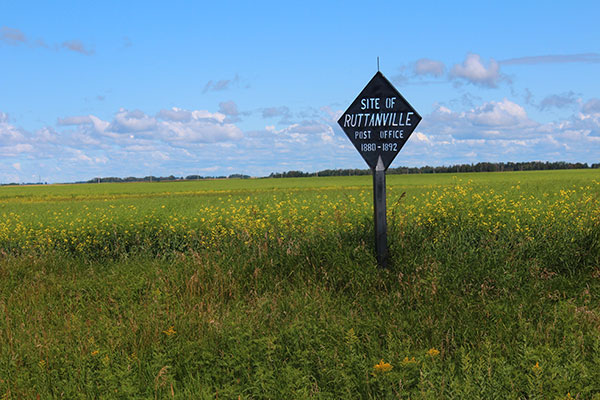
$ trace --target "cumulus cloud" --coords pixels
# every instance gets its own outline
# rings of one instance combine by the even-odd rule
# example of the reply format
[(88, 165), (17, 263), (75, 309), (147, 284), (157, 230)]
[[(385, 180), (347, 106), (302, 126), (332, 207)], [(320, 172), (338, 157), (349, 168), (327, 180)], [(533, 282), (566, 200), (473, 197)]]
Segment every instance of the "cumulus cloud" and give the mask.
[(0, 146), (7, 145), (11, 145), (21, 143), (25, 140), (25, 136), (23, 131), (8, 122), (8, 115), (4, 113), (0, 113)]
[(444, 63), (426, 58), (423, 58), (416, 61), (414, 66), (414, 70), (415, 74), (420, 75), (430, 75), (436, 77), (440, 77), (444, 75), (445, 67)]
[(138, 138), (143, 139), (160, 141), (172, 145), (176, 143), (180, 145), (186, 143), (214, 143), (240, 139), (243, 135), (241, 130), (233, 124), (225, 122), (227, 116), (219, 112), (213, 113), (203, 110), (188, 110), (176, 108), (160, 110), (155, 116), (150, 116), (139, 110), (120, 109), (111, 121), (103, 121), (94, 116), (84, 117), (71, 117), (60, 120), (63, 124), (78, 122), (82, 124), (93, 124), (95, 132), (116, 140), (127, 141)]
[(146, 132), (149, 134), (156, 130), (157, 124), (156, 119), (146, 115), (143, 111), (137, 110), (129, 111), (125, 109), (120, 109), (107, 129), (111, 132), (122, 133), (137, 133)]
[(401, 157), (409, 164), (421, 165), (424, 159), (448, 164), (465, 162), (492, 161), (562, 160), (576, 162), (597, 162), (597, 154), (600, 154), (600, 113), (594, 114), (579, 113), (565, 119), (549, 123), (540, 123), (532, 120), (522, 106), (507, 99), (500, 101), (488, 101), (464, 111), (455, 111), (439, 104), (433, 112), (425, 116), (417, 131), (406, 144)]
[(31, 139), (27, 136), (27, 132), (9, 123), (8, 122), (8, 116), (6, 113), (0, 112), (0, 156), (5, 157), (15, 157), (32, 151), (33, 147), (31, 143)]
[(110, 122), (104, 121), (97, 117), (92, 115), (89, 116), (91, 123), (95, 132), (105, 132), (108, 128), (110, 126)]
[[(352, 145), (343, 134), (336, 134), (334, 130), (334, 123), (327, 120), (327, 116), (323, 115), (324, 118), (308, 119), (284, 125), (280, 127), (268, 126), (262, 131), (249, 132), (251, 139), (244, 143), (251, 148), (256, 160), (271, 160), (275, 159), (277, 163), (288, 163), (284, 169), (294, 169), (315, 170), (314, 164), (322, 164), (326, 160), (332, 160), (338, 157), (348, 157), (344, 155)], [(271, 172), (278, 167), (271, 166)], [(354, 152), (349, 155), (355, 156)]]
[(540, 64), (563, 63), (600, 63), (600, 53), (582, 53), (578, 54), (556, 54), (552, 55), (530, 56), (521, 57), (508, 59), (500, 61), (500, 64), (505, 65), (533, 65)]
[(223, 113), (218, 112), (214, 113), (204, 110), (196, 110), (190, 111), (174, 107), (169, 110), (162, 110), (157, 114), (158, 118), (168, 120), (182, 122), (187, 122), (191, 121), (195, 119), (197, 120), (199, 119), (210, 120), (216, 123), (223, 123), (226, 117)]
[[(364, 167), (364, 162), (335, 122), (340, 111), (324, 107), (309, 116), (286, 122), (279, 121), (263, 129), (243, 132), (236, 124), (230, 122), (228, 114), (242, 113), (233, 102), (222, 102), (218, 112), (174, 108), (161, 110), (155, 114), (148, 114), (140, 110), (121, 109), (105, 120), (93, 115), (73, 115), (58, 119), (55, 127), (45, 127), (36, 131), (27, 131), (9, 123), (9, 117), (0, 111), (0, 180), (15, 180), (12, 176), (29, 176), (45, 171), (48, 181), (73, 181), (99, 176), (138, 176), (168, 174), (194, 174), (205, 168), (215, 168), (216, 175), (226, 174), (229, 166), (236, 172), (258, 175), (285, 170), (302, 170), (311, 171), (328, 168)], [(488, 160), (497, 161), (539, 159), (596, 162), (600, 149), (600, 99), (591, 99), (582, 105), (580, 112), (568, 118), (551, 123), (539, 123), (531, 119), (524, 107), (508, 99), (486, 102), (472, 98), (474, 105), (463, 110), (464, 105), (437, 105), (432, 113), (426, 115), (398, 158), (396, 164), (411, 165), (451, 163)], [(22, 172), (10, 167), (14, 163), (21, 163)]]
[[(0, 180), (9, 180), (9, 174), (1, 169), (12, 162), (20, 162), (23, 166), (23, 174), (40, 173), (40, 168), (50, 174), (60, 174), (45, 178), (49, 181), (56, 181), (88, 179), (94, 176), (113, 176), (159, 174), (161, 170), (170, 174), (187, 164), (192, 173), (199, 165), (216, 164), (221, 160), (240, 155), (237, 150), (245, 139), (244, 133), (234, 124), (227, 121), (227, 116), (222, 113), (203, 110), (189, 110), (174, 108), (162, 110), (152, 116), (140, 110), (119, 109), (110, 119), (104, 120), (94, 115), (84, 115), (66, 116), (57, 120), (56, 129), (48, 126), (36, 131), (26, 131), (9, 124), (8, 117), (3, 113), (0, 117)], [(53, 168), (39, 167), (43, 163), (52, 164)]]
[(32, 145), (27, 143), (20, 143), (14, 145), (0, 146), (0, 154), (4, 157), (13, 157), (18, 156), (24, 154), (31, 153), (34, 149)]
[[(500, 65), (495, 59), (491, 58), (486, 64), (479, 54), (469, 53), (461, 64), (456, 64), (448, 71), (444, 63), (440, 61), (428, 58), (422, 58), (409, 65), (400, 66), (398, 74), (392, 77), (395, 82), (403, 84), (410, 82), (417, 84), (424, 84), (441, 83), (445, 81), (452, 81), (456, 84), (463, 82), (483, 87), (494, 88), (502, 81), (509, 81), (508, 77), (504, 75), (500, 72)], [(425, 76), (432, 79), (424, 80)]]
[[(547, 160), (562, 160), (576, 162), (595, 162), (600, 151), (600, 137), (595, 134), (593, 128), (600, 126), (599, 122), (583, 116), (576, 117), (554, 123), (541, 124), (518, 117), (520, 113), (517, 109), (509, 114), (517, 114), (512, 126), (497, 125), (481, 126), (473, 124), (473, 117), (488, 113), (486, 104), (468, 112), (460, 113), (441, 107), (422, 120), (427, 123), (419, 126), (420, 130), (413, 135), (403, 150), (402, 157), (409, 164), (432, 163), (424, 160), (434, 160), (438, 164), (446, 164), (483, 161), (527, 161), (536, 159)], [(494, 124), (506, 123), (506, 121), (491, 119)]]
[(463, 80), (469, 83), (484, 87), (495, 88), (503, 77), (500, 72), (500, 68), (498, 62), (492, 58), (490, 60), (488, 66), (484, 65), (480, 55), (471, 53), (466, 56), (465, 61), (461, 64), (454, 65), (449, 74), (451, 79), (456, 79)]
[(44, 127), (35, 132), (34, 136), (36, 140), (36, 142), (44, 142), (48, 143), (53, 142), (58, 142), (59, 136), (57, 132), (53, 129), (50, 127)]
[(533, 133), (538, 124), (530, 119), (523, 107), (507, 99), (500, 101), (492, 101), (484, 103), (467, 111), (457, 112), (443, 106), (438, 106), (431, 114), (424, 118), (419, 127), (421, 131), (425, 131), (430, 135), (450, 135), (455, 138), (485, 139), (510, 140), (534, 134)]
[(504, 98), (501, 102), (490, 101), (472, 110), (465, 114), (467, 119), (471, 121), (474, 125), (478, 125), (492, 127), (511, 127), (516, 128), (521, 127), (530, 126), (532, 123), (523, 107)]
[(122, 108), (117, 111), (112, 119), (107, 121), (93, 115), (83, 116), (71, 116), (57, 119), (57, 126), (71, 129), (62, 133), (69, 134), (62, 139), (66, 144), (82, 147), (100, 146), (106, 149), (114, 147), (137, 151), (173, 146), (184, 148), (188, 145), (210, 143), (221, 143), (240, 140), (243, 136), (243, 132), (234, 124), (228, 121), (225, 114), (218, 112), (212, 113), (205, 110), (188, 110), (175, 108), (161, 110), (154, 116), (147, 114), (140, 110), (129, 110)]
[(233, 124), (227, 123), (216, 123), (209, 119), (195, 118), (186, 123), (175, 121), (165, 121), (161, 122), (159, 132), (162, 133), (162, 139), (173, 144), (177, 142), (181, 144), (190, 143), (211, 143), (228, 141), (233, 140), (238, 140), (243, 137), (243, 133), (238, 127)]
[(157, 113), (157, 117), (165, 120), (174, 121), (187, 122), (192, 119), (192, 112), (173, 107), (175, 108), (169, 109), (165, 109), (161, 110)]

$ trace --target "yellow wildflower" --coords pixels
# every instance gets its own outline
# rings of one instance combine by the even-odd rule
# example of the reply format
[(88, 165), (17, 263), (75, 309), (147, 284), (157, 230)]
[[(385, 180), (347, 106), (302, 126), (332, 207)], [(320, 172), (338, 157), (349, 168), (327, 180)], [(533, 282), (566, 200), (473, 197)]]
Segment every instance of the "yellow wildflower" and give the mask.
[(532, 371), (537, 374), (541, 369), (540, 364), (539, 366), (539, 362), (535, 362), (537, 363), (532, 367)]
[(401, 362), (405, 365), (412, 364), (417, 362), (413, 356), (410, 360), (408, 357), (405, 357), (403, 361)]
[(427, 354), (433, 357), (434, 357), (440, 354), (440, 351), (435, 348), (432, 348), (427, 351)]
[(174, 335), (177, 332), (174, 330), (174, 326), (170, 326), (168, 329), (163, 331), (163, 333), (164, 333), (168, 336)]
[(95, 350), (91, 352), (92, 357), (93, 356), (96, 356), (99, 352), (99, 350)]
[(389, 363), (384, 362), (382, 358), (379, 363), (375, 365), (374, 364), (374, 368), (375, 372), (380, 372), (382, 373), (390, 371), (393, 368), (391, 364)]

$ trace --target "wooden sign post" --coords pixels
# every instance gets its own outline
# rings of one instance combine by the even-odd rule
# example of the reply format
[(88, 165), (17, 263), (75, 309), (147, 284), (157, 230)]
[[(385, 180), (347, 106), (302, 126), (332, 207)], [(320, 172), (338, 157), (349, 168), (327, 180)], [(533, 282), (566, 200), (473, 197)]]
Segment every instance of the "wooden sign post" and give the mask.
[(385, 172), (421, 120), (421, 116), (413, 108), (385, 77), (378, 71), (338, 121), (338, 123), (372, 170), (373, 176), (375, 240), (378, 266), (387, 269), (388, 263)]
[(387, 268), (388, 264), (387, 232), (386, 191), (385, 169), (381, 157), (379, 157), (378, 162), (373, 172), (373, 187), (374, 209), (375, 242), (376, 248), (378, 266), (382, 268)]

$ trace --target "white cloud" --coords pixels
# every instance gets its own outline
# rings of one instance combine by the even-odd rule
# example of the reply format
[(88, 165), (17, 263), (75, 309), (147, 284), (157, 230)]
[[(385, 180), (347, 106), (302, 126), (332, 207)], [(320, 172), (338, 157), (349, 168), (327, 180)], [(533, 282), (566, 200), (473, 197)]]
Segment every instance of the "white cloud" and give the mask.
[(150, 134), (156, 130), (157, 124), (156, 119), (148, 116), (140, 110), (129, 111), (125, 109), (120, 109), (107, 129), (112, 132), (122, 133), (126, 133), (128, 134), (132, 132), (139, 133), (146, 132)]
[[(198, 110), (190, 111), (174, 107), (169, 110), (163, 109), (157, 114), (157, 118), (168, 121), (187, 123), (194, 120), (207, 120), (207, 122), (222, 123), (226, 119), (226, 115), (220, 112), (212, 113), (205, 110)], [(142, 115), (138, 115), (137, 117), (142, 117)]]
[(582, 108), (582, 112), (586, 114), (600, 114), (600, 99), (598, 98), (593, 98), (588, 101), (584, 104)]
[(134, 110), (120, 109), (111, 121), (105, 121), (93, 115), (85, 116), (74, 116), (58, 119), (58, 126), (72, 126), (77, 129), (71, 136), (89, 144), (97, 143), (95, 136), (104, 137), (104, 144), (108, 138), (114, 141), (113, 145), (130, 145), (134, 143), (143, 143), (147, 141), (161, 142), (170, 145), (182, 146), (188, 143), (212, 143), (233, 140), (238, 140), (243, 137), (243, 133), (236, 125), (226, 122), (226, 115), (218, 112), (214, 113), (204, 110), (187, 110), (176, 108), (162, 110), (154, 117), (146, 114), (140, 110)]
[(20, 171), (21, 169), (21, 164), (17, 162), (12, 164), (13, 168)]
[(461, 64), (454, 65), (450, 72), (450, 77), (453, 79), (461, 79), (473, 84), (485, 87), (495, 88), (503, 77), (500, 73), (500, 68), (498, 62), (491, 58), (487, 67), (484, 64), (479, 54), (467, 54), (465, 61)]
[(420, 132), (416, 132), (411, 136), (412, 140), (416, 140), (420, 142), (430, 144), (432, 143), (430, 139), (424, 134)]
[(567, 120), (555, 124), (557, 128), (563, 131), (573, 130), (578, 131), (584, 132), (592, 136), (596, 137), (600, 137), (600, 112), (595, 112), (585, 113), (581, 112)]
[(445, 66), (442, 62), (425, 58), (423, 58), (416, 61), (414, 67), (414, 72), (418, 75), (431, 75), (435, 77), (440, 77), (444, 74)]
[(174, 107), (169, 110), (165, 109), (158, 111), (157, 117), (164, 120), (174, 121), (187, 122), (192, 119), (192, 114), (190, 111), (184, 110)]
[(8, 115), (4, 113), (0, 113), (0, 147), (10, 145), (21, 143), (25, 140), (24, 132), (13, 125), (8, 123)]
[[(244, 139), (244, 133), (234, 124), (228, 123), (224, 114), (200, 110), (186, 110), (174, 108), (160, 112), (155, 116), (150, 116), (139, 110), (120, 109), (111, 120), (106, 121), (94, 115), (80, 116), (67, 116), (57, 120), (56, 128), (47, 126), (35, 131), (27, 131), (8, 123), (8, 115), (0, 113), (0, 160), (21, 163), (23, 172), (39, 174), (41, 170), (70, 176), (65, 178), (47, 177), (47, 181), (81, 180), (100, 175), (109, 176), (141, 175), (154, 173), (161, 165), (170, 175), (174, 170), (167, 165), (194, 164), (218, 160), (239, 152), (239, 142)], [(46, 167), (40, 167), (41, 163), (51, 164), (55, 168), (51, 171)], [(8, 176), (4, 172), (2, 180)], [(56, 170), (60, 165), (62, 172)], [(231, 146), (223, 148), (222, 144)]]
[(19, 156), (23, 154), (31, 153), (34, 149), (32, 145), (28, 143), (19, 143), (19, 144), (4, 146), (0, 146), (0, 155), (4, 157), (14, 157)]
[[(149, 115), (140, 110), (120, 109), (107, 121), (95, 116), (69, 116), (59, 119), (55, 127), (47, 127), (34, 131), (28, 131), (11, 124), (7, 115), (0, 113), (0, 161), (5, 169), (2, 179), (6, 180), (13, 163), (20, 163), (23, 176), (48, 172), (45, 181), (69, 181), (89, 179), (95, 176), (131, 176), (196, 174), (201, 168), (216, 167), (215, 175), (224, 175), (228, 166), (235, 172), (257, 175), (292, 169), (310, 171), (328, 168), (365, 167), (356, 150), (337, 125), (339, 111), (324, 107), (313, 113), (314, 117), (268, 125), (264, 129), (244, 132), (229, 120), (224, 105), (219, 112), (173, 108)], [(582, 105), (581, 112), (553, 123), (539, 123), (532, 120), (523, 106), (506, 98), (501, 100), (482, 102), (463, 110), (461, 104), (437, 105), (432, 113), (426, 116), (399, 155), (395, 165), (445, 164), (483, 161), (556, 160), (596, 162), (600, 150), (600, 111), (595, 98)]]
[(110, 122), (104, 121), (99, 118), (92, 115), (89, 116), (89, 117), (93, 126), (94, 130), (99, 133), (105, 132), (108, 128), (110, 126)]
[(81, 150), (73, 149), (72, 151), (74, 154), (72, 160), (79, 161), (83, 161), (89, 163), (93, 163), (93, 159), (91, 158), (82, 151)]
[(54, 143), (58, 142), (59, 138), (59, 136), (57, 132), (53, 129), (49, 127), (43, 127), (34, 133), (35, 141), (39, 143), (39, 142)]
[(484, 138), (502, 140), (508, 140), (533, 134), (539, 124), (529, 118), (523, 107), (507, 99), (500, 101), (492, 101), (484, 103), (467, 111), (455, 112), (446, 107), (438, 105), (432, 113), (424, 118), (419, 127), (421, 131), (425, 131), (430, 135), (451, 135), (456, 138)]
[(492, 127), (504, 127), (517, 128), (531, 126), (533, 122), (528, 117), (526, 112), (523, 107), (504, 98), (501, 102), (491, 101), (471, 110), (465, 114), (467, 119), (471, 121), (474, 125), (478, 125)]
[(569, 118), (555, 122), (542, 124), (532, 120), (522, 106), (507, 99), (500, 101), (490, 101), (465, 111), (455, 111), (440, 105), (430, 114), (425, 116), (416, 133), (410, 139), (403, 150), (402, 156), (406, 163), (420, 165), (427, 159), (429, 163), (446, 164), (483, 161), (522, 161), (537, 160), (583, 162), (597, 162), (600, 151), (600, 114), (590, 114), (580, 113)]
[(183, 144), (187, 142), (206, 143), (211, 143), (224, 141), (241, 139), (243, 135), (242, 131), (234, 124), (220, 124), (201, 119), (194, 119), (186, 123), (171, 121), (164, 121), (160, 123), (158, 132), (163, 140), (172, 144), (176, 142)]
[(221, 123), (223, 123), (226, 117), (226, 115), (222, 113), (218, 112), (214, 113), (210, 113), (209, 111), (203, 110), (196, 110), (191, 112), (192, 114), (192, 119), (199, 120), (206, 120), (206, 122)]
[(199, 171), (206, 172), (215, 172), (219, 170), (221, 168), (218, 166), (212, 166), (210, 167), (200, 168)]
[(158, 151), (153, 151), (151, 154), (152, 158), (155, 160), (161, 161), (165, 161), (170, 159), (169, 155), (164, 152)]

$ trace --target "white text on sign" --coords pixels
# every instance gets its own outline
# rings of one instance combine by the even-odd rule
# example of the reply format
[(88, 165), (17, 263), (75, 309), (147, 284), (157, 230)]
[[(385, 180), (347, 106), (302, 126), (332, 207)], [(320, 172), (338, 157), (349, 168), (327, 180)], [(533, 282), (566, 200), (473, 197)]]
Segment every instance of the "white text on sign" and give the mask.
[(379, 113), (366, 113), (346, 114), (344, 118), (343, 127), (356, 127), (360, 128), (375, 127), (389, 127), (408, 126), (412, 126), (412, 121), (411, 119), (414, 114), (413, 112), (381, 112)]

